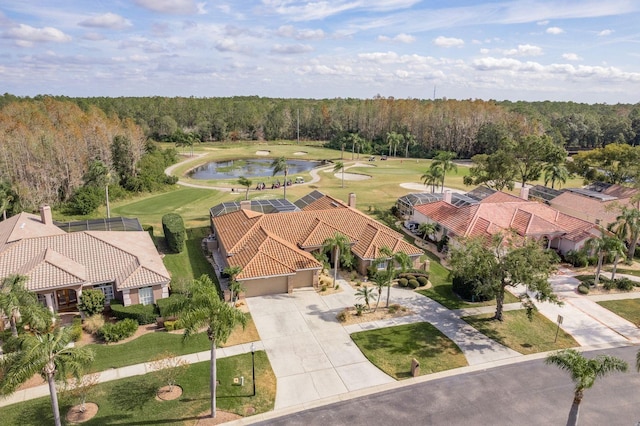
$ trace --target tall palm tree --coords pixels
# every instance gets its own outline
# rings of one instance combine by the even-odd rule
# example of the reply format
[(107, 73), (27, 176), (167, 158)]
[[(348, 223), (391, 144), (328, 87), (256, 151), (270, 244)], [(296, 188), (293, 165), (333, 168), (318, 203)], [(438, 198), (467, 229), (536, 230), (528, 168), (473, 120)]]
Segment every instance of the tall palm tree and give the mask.
[(614, 261), (611, 278), (613, 280), (615, 279), (615, 275), (617, 270), (617, 266), (620, 260), (626, 258), (626, 247), (624, 243), (621, 239), (616, 236), (610, 238), (609, 245), (608, 250), (609, 248), (609, 253), (614, 255)]
[(423, 241), (426, 241), (427, 237), (438, 232), (439, 228), (439, 225), (435, 223), (431, 222), (422, 222), (418, 227), (418, 231), (422, 234), (423, 238)]
[(344, 163), (341, 161), (336, 161), (334, 165), (333, 172), (336, 173), (341, 170), (342, 170), (342, 186), (340, 187), (344, 188)]
[(631, 262), (633, 260), (637, 244), (640, 237), (640, 209), (624, 206), (621, 211), (621, 214), (616, 217), (616, 222), (611, 226), (611, 230), (617, 234), (621, 239), (625, 239), (628, 243), (627, 260)]
[(438, 165), (432, 164), (430, 168), (421, 176), (421, 179), (426, 186), (431, 186), (431, 192), (434, 193), (437, 186), (442, 180), (444, 176), (444, 172), (442, 168)]
[(29, 277), (22, 275), (9, 275), (3, 279), (0, 285), (0, 312), (7, 316), (9, 320), (12, 336), (17, 338), (18, 334), (17, 325), (19, 321), (28, 322), (39, 328), (45, 328), (51, 321), (51, 316), (48, 310), (45, 313), (37, 299), (37, 296), (26, 288), (25, 284)]
[(339, 266), (340, 253), (344, 251), (349, 250), (350, 246), (350, 242), (347, 236), (341, 233), (337, 232), (331, 237), (327, 237), (323, 243), (323, 251), (333, 251), (334, 255), (334, 289), (337, 282), (337, 274)]
[(237, 181), (239, 185), (246, 187), (245, 201), (246, 200), (248, 200), (249, 191), (251, 186), (252, 186), (252, 181), (244, 176), (240, 176)]
[(585, 390), (591, 388), (594, 384), (597, 378), (602, 377), (612, 372), (624, 372), (628, 370), (628, 365), (624, 360), (608, 355), (600, 355), (592, 359), (585, 358), (582, 354), (574, 349), (566, 349), (551, 354), (547, 356), (545, 363), (549, 365), (554, 365), (570, 373), (571, 378), (575, 385), (574, 392), (574, 398), (567, 422), (567, 426), (578, 424), (579, 410), (580, 404), (583, 398)]
[(369, 286), (364, 286), (356, 291), (355, 295), (358, 300), (364, 300), (366, 306), (369, 311), (370, 309), (370, 302), (377, 299), (378, 295), (374, 291), (373, 287)]
[(546, 186), (550, 181), (552, 185), (552, 189), (554, 189), (556, 181), (565, 184), (569, 176), (569, 172), (566, 166), (562, 163), (547, 163), (544, 168), (544, 185)]
[(397, 150), (397, 146), (404, 140), (404, 136), (395, 132), (388, 132), (386, 135), (387, 142), (389, 143), (389, 156), (391, 156), (392, 147), (393, 149), (394, 155), (393, 155), (395, 158)]
[(378, 308), (380, 301), (382, 297), (382, 289), (390, 284), (390, 279), (388, 278), (388, 274), (386, 270), (380, 270), (376, 272), (373, 278), (374, 285), (377, 289), (377, 293), (376, 304), (373, 312), (376, 312)]
[(284, 199), (286, 200), (287, 177), (288, 175), (288, 164), (286, 158), (284, 156), (274, 159), (271, 165), (272, 171), (272, 177), (281, 172), (285, 173), (284, 174)]
[(443, 151), (439, 151), (433, 159), (432, 167), (439, 166), (442, 168), (441, 187), (444, 192), (444, 183), (445, 177), (447, 172), (452, 171), (457, 171), (457, 165), (453, 161), (457, 156), (456, 152)]
[(414, 136), (411, 133), (407, 132), (404, 136), (404, 141), (406, 142), (405, 149), (405, 158), (408, 158), (408, 153), (409, 147), (414, 145), (416, 144), (416, 140)]
[(585, 244), (585, 247), (596, 255), (598, 260), (595, 274), (594, 285), (598, 285), (602, 267), (605, 255), (609, 254), (611, 251), (611, 249), (615, 244), (613, 240), (617, 240), (617, 238), (610, 237), (603, 234), (602, 236), (590, 238)]
[(183, 336), (185, 340), (199, 332), (202, 328), (206, 328), (207, 336), (210, 342), (210, 381), (211, 403), (211, 417), (216, 418), (216, 387), (217, 375), (216, 364), (217, 360), (216, 353), (216, 345), (225, 343), (234, 327), (239, 324), (246, 325), (247, 319), (243, 313), (220, 299), (213, 283), (207, 275), (203, 275), (198, 279), (192, 281), (187, 288), (187, 297), (177, 300), (168, 307), (168, 311), (179, 316), (181, 323), (185, 327)]
[(384, 246), (379, 249), (379, 257), (373, 261), (374, 265), (385, 264), (386, 262), (386, 272), (385, 276), (388, 281), (387, 288), (386, 307), (388, 308), (389, 304), (391, 283), (396, 275), (396, 264), (400, 267), (402, 272), (406, 271), (411, 266), (411, 259), (405, 252), (398, 252), (394, 253), (388, 246)]
[(6, 395), (14, 392), (18, 387), (36, 374), (40, 374), (48, 383), (50, 394), (55, 426), (61, 426), (61, 421), (56, 386), (56, 380), (65, 380), (71, 375), (80, 376), (84, 370), (92, 361), (94, 357), (93, 351), (87, 347), (68, 347), (71, 340), (71, 327), (58, 327), (50, 331), (40, 334), (26, 334), (20, 337), (18, 350), (4, 355), (0, 360), (0, 393)]

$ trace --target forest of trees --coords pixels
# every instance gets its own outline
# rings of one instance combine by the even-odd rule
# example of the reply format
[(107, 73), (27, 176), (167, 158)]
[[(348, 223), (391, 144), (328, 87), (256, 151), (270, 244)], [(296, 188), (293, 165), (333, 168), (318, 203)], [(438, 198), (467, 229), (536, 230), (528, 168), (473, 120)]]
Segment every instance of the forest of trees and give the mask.
[[(87, 176), (93, 163), (98, 160), (105, 169), (106, 176), (117, 175), (116, 184), (128, 191), (147, 190), (155, 178), (162, 180), (162, 176), (140, 178), (141, 170), (155, 162), (142, 159), (145, 154), (159, 155), (163, 163), (173, 161), (170, 157), (153, 149), (148, 140), (169, 141), (184, 146), (211, 141), (259, 140), (266, 141), (283, 139), (309, 141), (326, 141), (329, 147), (369, 153), (431, 158), (441, 151), (455, 152), (458, 158), (476, 158), (480, 163), (478, 183), (487, 178), (486, 170), (500, 164), (499, 157), (505, 153), (518, 151), (518, 146), (541, 139), (567, 151), (601, 148), (612, 144), (634, 146), (640, 142), (640, 104), (594, 105), (565, 102), (506, 102), (471, 100), (425, 100), (376, 97), (372, 99), (289, 99), (250, 97), (207, 98), (119, 97), (76, 98), (41, 96), (26, 98), (6, 94), (0, 98), (0, 193), (19, 200), (24, 208), (31, 209), (42, 203), (63, 203), (72, 201), (81, 186), (101, 186), (104, 179)], [(577, 165), (583, 169), (589, 165), (588, 161)]]

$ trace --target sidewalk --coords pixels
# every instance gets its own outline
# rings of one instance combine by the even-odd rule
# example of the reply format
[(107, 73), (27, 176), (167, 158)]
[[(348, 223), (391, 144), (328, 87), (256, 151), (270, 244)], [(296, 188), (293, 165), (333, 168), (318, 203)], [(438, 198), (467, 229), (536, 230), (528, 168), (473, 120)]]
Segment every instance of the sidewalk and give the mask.
[[(146, 374), (153, 372), (149, 362), (113, 369), (106, 370), (100, 373), (99, 380), (100, 383)], [(44, 384), (39, 386), (29, 388), (18, 391), (4, 398), (0, 398), (0, 407), (33, 399), (50, 395), (48, 385)], [(218, 359), (251, 352), (251, 343), (222, 348), (217, 348), (216, 353)], [(176, 357), (190, 364), (201, 362), (208, 362), (210, 359), (210, 350), (197, 353), (189, 354)], [(261, 341), (253, 342), (255, 351), (260, 351), (265, 349)]]

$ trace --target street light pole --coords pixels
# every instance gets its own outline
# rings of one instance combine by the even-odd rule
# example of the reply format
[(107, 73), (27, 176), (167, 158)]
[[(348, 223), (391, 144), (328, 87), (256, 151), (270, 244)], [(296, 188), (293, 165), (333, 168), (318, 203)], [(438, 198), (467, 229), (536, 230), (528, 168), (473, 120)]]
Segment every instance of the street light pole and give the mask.
[(255, 357), (254, 359), (255, 353), (255, 348), (254, 343), (251, 343), (251, 348), (250, 346), (252, 357), (252, 374), (253, 392), (253, 396), (257, 395), (256, 394), (255, 372)]

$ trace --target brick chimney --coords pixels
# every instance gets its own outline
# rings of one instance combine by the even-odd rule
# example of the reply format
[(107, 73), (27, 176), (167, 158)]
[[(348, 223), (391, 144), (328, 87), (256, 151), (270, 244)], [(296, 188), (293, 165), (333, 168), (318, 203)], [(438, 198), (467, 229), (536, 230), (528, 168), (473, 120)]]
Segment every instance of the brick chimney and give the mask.
[(245, 210), (251, 210), (251, 200), (244, 200), (240, 201), (240, 209)]
[(449, 204), (453, 203), (452, 202), (452, 191), (448, 190), (447, 189), (444, 193), (444, 197), (443, 201)]
[(48, 225), (53, 225), (52, 213), (51, 210), (50, 206), (46, 205), (42, 205), (40, 208), (41, 220), (43, 224)]
[(354, 209), (356, 208), (356, 194), (354, 193), (349, 193), (348, 204), (348, 206)]
[(527, 187), (522, 187), (520, 191), (520, 198), (522, 198), (524, 200), (528, 200), (529, 198), (529, 188)]

